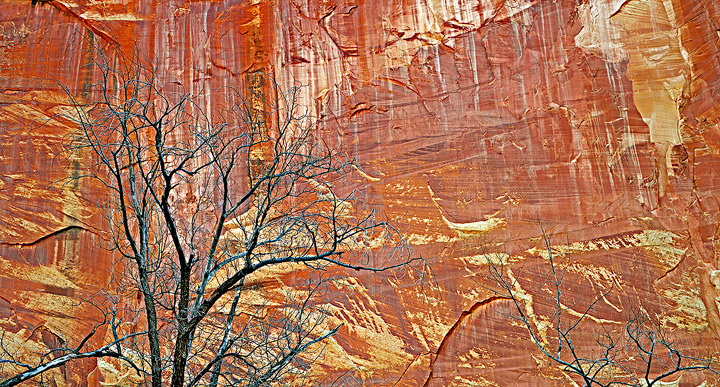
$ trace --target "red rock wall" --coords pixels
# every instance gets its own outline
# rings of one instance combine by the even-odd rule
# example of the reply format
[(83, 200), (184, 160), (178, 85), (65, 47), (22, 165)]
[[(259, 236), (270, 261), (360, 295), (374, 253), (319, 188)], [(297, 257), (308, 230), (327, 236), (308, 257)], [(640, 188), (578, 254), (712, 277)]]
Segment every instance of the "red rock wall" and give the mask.
[[(700, 353), (715, 351), (720, 335), (718, 308), (718, 194), (720, 190), (719, 72), (720, 7), (714, 1), (644, 0), (528, 1), (519, 0), (317, 1), (127, 1), (89, 2), (0, 0), (0, 316), (3, 328), (27, 346), (57, 334), (71, 335), (87, 329), (92, 312), (73, 304), (107, 278), (113, 255), (100, 247), (102, 189), (89, 183), (62, 185), (56, 181), (88, 168), (81, 155), (68, 167), (57, 158), (63, 139), (72, 129), (52, 118), (65, 101), (55, 78), (80, 94), (93, 81), (87, 39), (118, 43), (127, 50), (139, 45), (158, 65), (161, 80), (213, 101), (212, 89), (241, 84), (249, 70), (272, 72), (282, 85), (303, 84), (303, 100), (320, 119), (323, 136), (334, 148), (355, 157), (362, 168), (354, 183), (364, 190), (366, 202), (399, 219), (410, 244), (431, 263), (435, 275), (423, 289), (408, 279), (366, 276), (348, 279), (356, 291), (330, 304), (336, 312), (333, 322), (346, 323), (327, 349), (322, 372), (332, 373), (350, 369), (353, 378), (365, 385), (565, 385), (569, 379), (556, 367), (544, 361), (526, 335), (501, 313), (511, 306), (494, 300), (480, 285), (487, 268), (482, 254), (496, 251), (514, 262), (513, 270), (539, 319), (552, 310), (543, 284), (545, 267), (539, 221), (551, 235), (556, 255), (570, 258), (567, 297), (580, 305), (612, 288), (613, 292), (592, 314), (594, 321), (618, 326), (637, 305), (660, 315), (665, 326), (679, 340)], [(61, 371), (74, 385), (112, 378), (90, 362)], [(700, 376), (686, 375), (683, 381), (700, 385)]]

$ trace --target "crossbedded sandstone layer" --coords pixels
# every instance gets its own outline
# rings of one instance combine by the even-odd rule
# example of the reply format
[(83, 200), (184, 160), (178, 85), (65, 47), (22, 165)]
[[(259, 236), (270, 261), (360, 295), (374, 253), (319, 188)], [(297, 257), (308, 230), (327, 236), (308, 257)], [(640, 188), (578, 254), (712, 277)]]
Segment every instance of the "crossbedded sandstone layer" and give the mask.
[[(618, 326), (636, 306), (661, 315), (666, 329), (699, 354), (715, 352), (720, 335), (718, 308), (718, 195), (720, 191), (719, 72), (720, 7), (714, 1), (646, 0), (525, 1), (521, 0), (315, 1), (46, 1), (0, 0), (0, 324), (19, 347), (50, 346), (57, 335), (72, 336), (88, 330), (93, 312), (78, 302), (108, 280), (113, 255), (101, 247), (103, 189), (84, 180), (63, 184), (65, 177), (82, 174), (89, 166), (80, 154), (68, 163), (57, 156), (73, 125), (55, 117), (68, 102), (57, 80), (79, 95), (93, 82), (88, 51), (89, 41), (117, 43), (127, 51), (140, 46), (156, 63), (163, 83), (178, 84), (212, 104), (217, 87), (242, 85), (246, 75), (257, 70), (272, 73), (282, 86), (303, 85), (301, 101), (317, 115), (323, 139), (335, 149), (354, 157), (361, 168), (353, 178), (368, 204), (399, 220), (410, 245), (431, 264), (435, 276), (422, 288), (410, 278), (360, 276), (347, 279), (355, 291), (332, 302), (333, 322), (345, 324), (326, 349), (321, 370), (331, 375), (349, 370), (355, 382), (366, 385), (565, 385), (568, 377), (541, 357), (523, 330), (511, 325), (503, 311), (511, 307), (481, 287), (489, 253), (509, 259), (538, 317), (550, 312), (551, 302), (543, 285), (546, 271), (540, 225), (550, 234), (555, 254), (568, 260), (568, 297), (580, 305), (612, 288), (613, 292), (590, 315), (592, 322)], [(53, 377), (74, 384), (120, 381), (112, 366), (88, 361), (62, 370)], [(686, 375), (684, 381), (700, 384), (698, 376)]]

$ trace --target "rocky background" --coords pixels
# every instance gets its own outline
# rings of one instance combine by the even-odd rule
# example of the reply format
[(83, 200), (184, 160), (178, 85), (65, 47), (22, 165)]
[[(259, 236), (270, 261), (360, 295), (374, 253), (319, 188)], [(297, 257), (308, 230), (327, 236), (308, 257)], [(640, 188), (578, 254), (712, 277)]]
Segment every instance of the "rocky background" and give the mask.
[[(567, 262), (567, 298), (579, 309), (609, 289), (613, 290), (590, 315), (593, 325), (621, 326), (632, 309), (651, 311), (679, 345), (703, 356), (717, 352), (720, 335), (718, 304), (720, 281), (720, 127), (720, 5), (712, 0), (247, 0), (243, 1), (55, 0), (0, 0), (0, 325), (7, 345), (30, 351), (85, 332), (93, 323), (92, 307), (79, 302), (107, 282), (114, 255), (102, 247), (102, 188), (84, 180), (63, 184), (65, 177), (81, 175), (88, 166), (80, 155), (68, 163), (58, 155), (73, 125), (56, 117), (68, 103), (58, 81), (80, 96), (93, 83), (89, 42), (116, 43), (126, 51), (138, 47), (156, 62), (162, 83), (176, 83), (211, 103), (217, 87), (242, 85), (249, 73), (259, 70), (273, 74), (282, 86), (303, 85), (301, 101), (319, 118), (322, 137), (338, 151), (354, 157), (361, 168), (353, 178), (366, 203), (397, 219), (411, 246), (432, 266), (433, 274), (420, 287), (412, 277), (350, 275), (353, 292), (330, 301), (335, 323), (345, 323), (317, 367), (319, 380), (335, 380), (341, 374), (345, 385), (388, 386), (568, 385), (569, 377), (542, 357), (523, 329), (509, 322), (509, 302), (493, 299), (486, 288), (487, 254), (509, 260), (539, 319), (552, 312), (541, 227), (550, 236), (554, 254)], [(88, 361), (61, 368), (51, 376), (55, 384), (90, 385), (123, 383), (121, 373), (108, 363)], [(701, 385), (704, 376), (687, 374), (680, 385)], [(591, 329), (584, 337), (593, 345)]]

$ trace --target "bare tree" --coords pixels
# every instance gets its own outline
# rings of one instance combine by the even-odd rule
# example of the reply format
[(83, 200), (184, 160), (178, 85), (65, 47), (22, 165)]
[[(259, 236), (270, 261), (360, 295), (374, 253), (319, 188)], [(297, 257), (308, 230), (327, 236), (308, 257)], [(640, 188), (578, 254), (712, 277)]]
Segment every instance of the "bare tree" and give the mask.
[[(354, 163), (331, 150), (315, 134), (316, 123), (308, 109), (298, 103), (299, 87), (280, 88), (267, 73), (249, 73), (244, 89), (226, 88), (211, 91), (224, 105), (209, 108), (207, 102), (180, 90), (161, 87), (153, 64), (136, 51), (130, 55), (117, 51), (111, 56), (96, 47), (93, 72), (98, 80), (87, 93), (77, 97), (65, 88), (72, 101), (65, 116), (80, 128), (67, 142), (66, 154), (70, 159), (90, 156), (96, 163), (85, 176), (101, 184), (107, 192), (107, 231), (112, 247), (122, 259), (113, 272), (113, 287), (100, 292), (104, 301), (92, 302), (105, 317), (76, 347), (61, 346), (30, 365), (4, 357), (19, 374), (0, 382), (0, 386), (11, 386), (79, 357), (110, 357), (131, 373), (136, 383), (159, 386), (234, 385), (254, 386), (287, 385), (303, 380), (305, 370), (320, 354), (318, 344), (339, 330), (327, 323), (322, 294), (333, 281), (309, 278), (332, 267), (376, 272), (399, 269), (424, 269), (424, 261), (410, 257), (408, 248), (397, 229), (370, 210), (364, 210), (354, 191), (343, 184)], [(279, 273), (300, 272), (301, 283), (284, 294), (263, 289), (263, 282)], [(87, 342), (100, 330), (108, 332), (99, 349), (86, 350)]]
[[(551, 294), (551, 313), (543, 319), (545, 326), (541, 327), (536, 312), (532, 307), (530, 298), (520, 284), (519, 277), (513, 273), (511, 266), (501, 255), (485, 255), (489, 268), (488, 277), (492, 286), (481, 285), (499, 297), (510, 301), (512, 311), (506, 314), (520, 325), (529, 335), (531, 340), (546, 358), (561, 366), (564, 371), (574, 376), (580, 384), (588, 387), (603, 386), (653, 386), (681, 376), (685, 372), (699, 372), (704, 371), (717, 375), (710, 357), (701, 358), (688, 355), (681, 345), (666, 335), (655, 315), (651, 315), (639, 305), (633, 307), (622, 330), (610, 329), (601, 323), (593, 326), (594, 343), (588, 345), (587, 341), (581, 340), (582, 330), (590, 325), (593, 311), (597, 311), (598, 303), (613, 293), (612, 285), (582, 308), (580, 301), (570, 296), (570, 291), (564, 282), (570, 258), (563, 260), (552, 247), (549, 235), (541, 226), (543, 243), (546, 255), (548, 270), (543, 287)], [(581, 308), (579, 313), (574, 308)]]

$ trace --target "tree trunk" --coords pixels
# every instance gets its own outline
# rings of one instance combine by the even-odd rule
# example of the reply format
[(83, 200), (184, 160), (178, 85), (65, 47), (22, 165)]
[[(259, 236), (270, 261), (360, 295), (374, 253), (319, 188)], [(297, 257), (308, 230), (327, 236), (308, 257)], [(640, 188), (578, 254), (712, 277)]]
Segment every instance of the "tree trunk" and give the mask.
[(141, 277), (140, 283), (143, 295), (147, 317), (149, 346), (150, 344), (151, 366), (152, 387), (162, 387), (162, 370), (160, 349), (159, 336), (157, 322), (157, 316), (155, 308), (153, 295), (149, 287), (149, 276), (142, 266), (139, 266), (139, 273)]
[(185, 373), (191, 340), (193, 336), (193, 330), (184, 325), (179, 328), (178, 336), (176, 340), (174, 353), (173, 356), (173, 373), (171, 383), (171, 387), (181, 387), (184, 385)]

